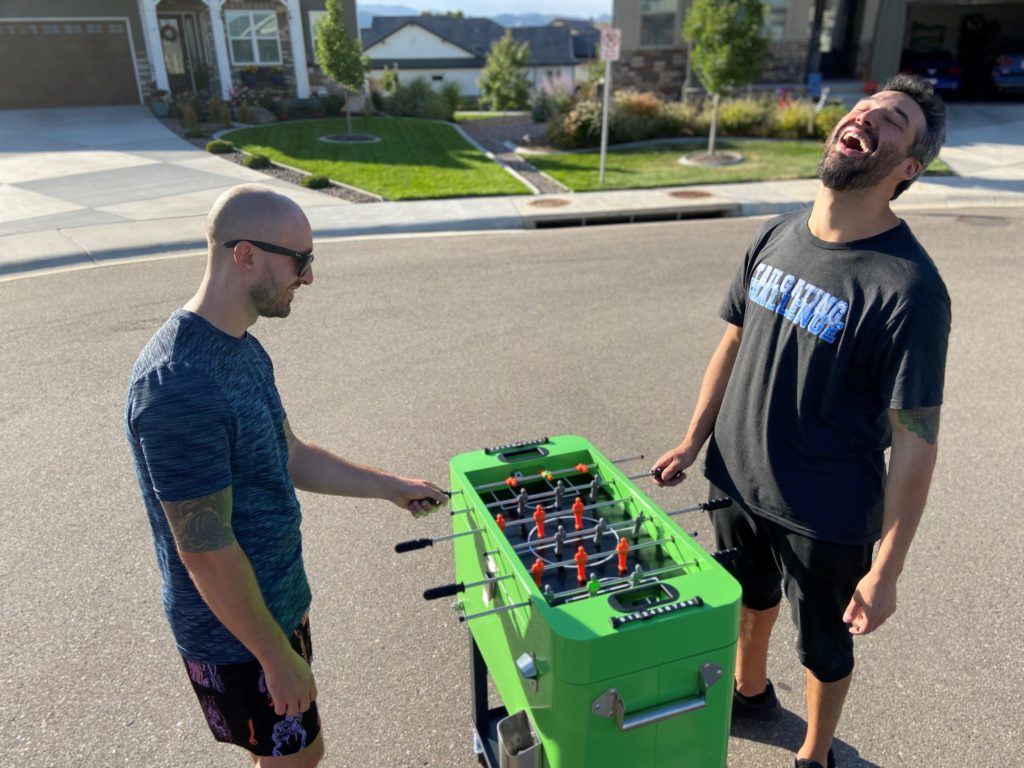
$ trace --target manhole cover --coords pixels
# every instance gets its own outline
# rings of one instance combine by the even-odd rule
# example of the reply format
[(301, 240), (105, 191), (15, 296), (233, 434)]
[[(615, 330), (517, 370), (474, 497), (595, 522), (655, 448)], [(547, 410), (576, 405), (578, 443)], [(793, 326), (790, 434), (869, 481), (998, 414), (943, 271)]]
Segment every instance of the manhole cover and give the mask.
[(711, 197), (711, 193), (701, 190), (677, 190), (667, 193), (671, 196), (678, 198), (690, 199)]
[(320, 136), (319, 140), (325, 142), (338, 144), (361, 143), (378, 143), (382, 140), (377, 136), (364, 134), (330, 134)]
[(558, 198), (548, 198), (531, 201), (527, 204), (533, 207), (550, 208), (561, 207), (570, 204), (569, 200)]

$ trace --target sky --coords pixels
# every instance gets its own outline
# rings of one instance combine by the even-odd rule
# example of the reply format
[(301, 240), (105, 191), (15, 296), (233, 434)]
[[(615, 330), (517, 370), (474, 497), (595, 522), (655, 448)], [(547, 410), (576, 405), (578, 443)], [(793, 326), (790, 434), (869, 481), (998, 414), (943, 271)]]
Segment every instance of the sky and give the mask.
[(468, 16), (488, 16), (504, 13), (521, 13), (536, 12), (555, 15), (585, 18), (596, 17), (603, 14), (611, 14), (612, 0), (372, 0), (372, 4), (384, 5), (389, 4), (401, 5), (421, 10), (445, 11), (450, 10), (461, 10)]

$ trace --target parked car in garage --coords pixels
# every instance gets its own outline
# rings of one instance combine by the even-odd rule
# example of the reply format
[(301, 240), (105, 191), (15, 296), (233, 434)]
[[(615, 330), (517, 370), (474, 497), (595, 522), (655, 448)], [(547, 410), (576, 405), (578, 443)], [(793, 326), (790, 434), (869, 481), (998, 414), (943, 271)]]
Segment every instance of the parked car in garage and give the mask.
[(948, 96), (955, 94), (960, 90), (962, 72), (961, 67), (952, 53), (941, 49), (927, 51), (904, 51), (902, 56), (900, 69), (901, 73), (917, 75), (924, 78), (930, 82), (936, 90)]
[(1024, 42), (1007, 43), (1001, 48), (1004, 52), (997, 56), (992, 72), (992, 79), (993, 85), (997, 92), (1003, 93), (1010, 92), (1024, 92)]

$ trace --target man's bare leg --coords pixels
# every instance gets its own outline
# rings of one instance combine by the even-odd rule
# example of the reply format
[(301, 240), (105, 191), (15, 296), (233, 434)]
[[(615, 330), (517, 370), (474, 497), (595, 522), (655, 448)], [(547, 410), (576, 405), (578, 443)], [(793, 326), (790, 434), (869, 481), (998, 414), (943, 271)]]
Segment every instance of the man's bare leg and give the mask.
[(767, 666), (768, 648), (771, 634), (781, 606), (777, 605), (761, 612), (741, 606), (735, 678), (737, 691), (744, 696), (752, 697), (764, 692), (767, 686)]
[(805, 740), (796, 757), (815, 760), (823, 766), (827, 765), (827, 754), (830, 749), (852, 679), (852, 674), (835, 682), (827, 683), (818, 680), (808, 669), (806, 673), (807, 729)]

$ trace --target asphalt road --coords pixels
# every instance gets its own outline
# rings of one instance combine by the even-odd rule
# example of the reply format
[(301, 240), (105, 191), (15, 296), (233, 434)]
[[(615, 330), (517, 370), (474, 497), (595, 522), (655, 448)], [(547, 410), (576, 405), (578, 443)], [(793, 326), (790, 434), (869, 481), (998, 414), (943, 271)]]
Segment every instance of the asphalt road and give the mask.
[[(449, 457), (487, 445), (557, 433), (580, 433), (611, 457), (646, 453), (651, 460), (676, 442), (690, 415), (704, 366), (722, 330), (716, 307), (758, 221), (734, 219), (484, 235), (353, 240), (319, 245), (313, 286), (300, 291), (289, 320), (259, 322), (255, 331), (275, 360), (278, 383), (295, 432), (353, 459), (446, 484)], [(170, 312), (190, 296), (202, 273), (200, 256), (55, 274), (0, 285), (0, 427), (2, 431), (0, 573), (0, 766), (243, 766), (244, 756), (214, 743), (202, 721), (162, 615), (152, 543), (120, 424), (127, 374), (139, 349)], [(1024, 685), (1022, 639), (1021, 471), (1024, 466), (1020, 281), (1024, 215), (1016, 210), (964, 215), (948, 211), (906, 217), (940, 266), (953, 297), (954, 323), (938, 467), (928, 511), (900, 585), (900, 610), (880, 632), (857, 641), (859, 668), (835, 748), (840, 766), (1020, 766)], [(445, 601), (423, 602), (421, 591), (452, 580), (451, 552), (443, 546), (398, 556), (395, 541), (449, 532), (447, 514), (416, 521), (388, 504), (302, 495), (307, 565), (315, 595), (312, 616), (318, 686), (331, 766), (472, 768), (466, 631)], [(775, 726), (736, 733), (730, 752), (731, 768), (788, 767), (803, 730), (803, 675), (792, 652), (793, 632), (783, 620), (773, 641), (771, 674), (789, 714)], [(674, 490), (647, 489), (668, 510), (702, 499), (706, 487), (697, 479)], [(710, 548), (708, 523), (690, 521)]]

